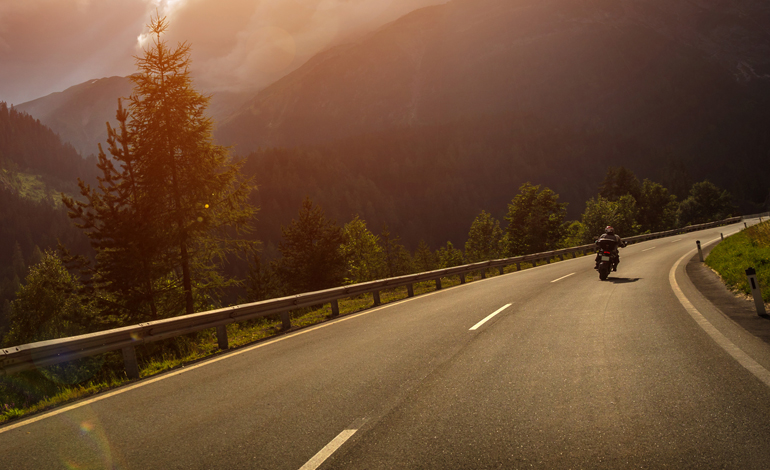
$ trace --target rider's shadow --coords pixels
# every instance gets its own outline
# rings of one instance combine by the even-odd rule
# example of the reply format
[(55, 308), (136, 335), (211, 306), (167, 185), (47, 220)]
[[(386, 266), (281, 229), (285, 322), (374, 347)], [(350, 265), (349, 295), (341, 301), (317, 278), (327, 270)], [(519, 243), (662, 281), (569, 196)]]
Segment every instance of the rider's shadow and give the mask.
[(631, 283), (639, 281), (642, 278), (622, 278), (610, 277), (605, 281), (610, 282), (616, 284)]

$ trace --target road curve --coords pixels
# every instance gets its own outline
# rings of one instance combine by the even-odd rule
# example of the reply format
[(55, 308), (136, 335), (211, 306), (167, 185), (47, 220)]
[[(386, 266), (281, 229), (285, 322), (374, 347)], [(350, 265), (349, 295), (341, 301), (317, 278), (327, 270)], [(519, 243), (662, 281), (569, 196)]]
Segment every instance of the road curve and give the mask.
[[(311, 469), (354, 468), (766, 468), (770, 457), (770, 390), (760, 375), (770, 369), (770, 347), (740, 329), (705, 300), (683, 274), (697, 239), (705, 243), (738, 230), (742, 224), (636, 244), (621, 251), (621, 267), (605, 283), (598, 280), (591, 257), (566, 261), (463, 285), (352, 315), (207, 361), (36, 417), (0, 428), (0, 468), (27, 469), (84, 468), (229, 468)], [(703, 325), (711, 325), (726, 342), (719, 342)]]

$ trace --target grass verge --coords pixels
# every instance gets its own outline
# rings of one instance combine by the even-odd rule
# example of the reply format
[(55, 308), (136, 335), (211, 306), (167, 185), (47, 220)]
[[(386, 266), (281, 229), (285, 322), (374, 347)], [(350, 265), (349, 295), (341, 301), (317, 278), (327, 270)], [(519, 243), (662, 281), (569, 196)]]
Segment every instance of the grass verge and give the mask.
[(706, 264), (719, 274), (727, 286), (735, 292), (751, 295), (751, 291), (745, 271), (749, 266), (756, 270), (757, 279), (762, 290), (762, 294), (764, 302), (770, 302), (770, 220), (750, 227), (738, 233), (727, 238), (716, 246), (705, 260)]

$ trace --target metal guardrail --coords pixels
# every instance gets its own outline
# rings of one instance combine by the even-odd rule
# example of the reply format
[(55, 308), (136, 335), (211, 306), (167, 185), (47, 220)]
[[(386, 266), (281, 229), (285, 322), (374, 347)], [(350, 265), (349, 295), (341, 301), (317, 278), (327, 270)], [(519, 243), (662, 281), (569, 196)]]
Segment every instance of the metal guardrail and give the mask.
[[(282, 328), (287, 331), (291, 326), (290, 312), (298, 308), (330, 303), (333, 317), (339, 316), (338, 300), (362, 294), (373, 294), (374, 306), (380, 305), (380, 290), (406, 286), (409, 298), (414, 296), (413, 284), (424, 281), (436, 281), (436, 289), (441, 289), (441, 278), (459, 275), (461, 283), (465, 283), (465, 277), (468, 273), (481, 271), (483, 280), (488, 269), (497, 268), (502, 275), (505, 267), (515, 265), (518, 271), (523, 263), (549, 262), (557, 258), (562, 260), (567, 256), (577, 257), (579, 253), (587, 254), (595, 250), (595, 245), (591, 244), (546, 252), (482, 262), (374, 281), (356, 284), (280, 298), (139, 324), (90, 334), (20, 345), (0, 350), (0, 376), (52, 365), (116, 350), (122, 350), (127, 376), (132, 379), (139, 377), (135, 346), (212, 328), (217, 328), (218, 346), (222, 349), (228, 349), (227, 324), (278, 314), (282, 316)], [(744, 217), (735, 218), (668, 231), (631, 237), (624, 239), (629, 244), (740, 222)]]

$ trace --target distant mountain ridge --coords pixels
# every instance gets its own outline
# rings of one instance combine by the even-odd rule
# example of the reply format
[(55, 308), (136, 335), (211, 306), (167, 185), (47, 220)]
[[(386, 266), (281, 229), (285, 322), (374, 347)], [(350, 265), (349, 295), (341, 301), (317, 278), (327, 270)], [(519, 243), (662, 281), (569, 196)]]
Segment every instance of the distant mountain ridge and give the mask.
[[(106, 122), (116, 125), (115, 115), (119, 98), (124, 99), (124, 106), (128, 105), (127, 99), (133, 91), (134, 84), (129, 77), (112, 76), (107, 78), (95, 79), (43, 97), (13, 107), (31, 115), (60, 135), (63, 141), (70, 143), (83, 157), (98, 153), (98, 143), (105, 145), (107, 137)], [(234, 112), (253, 92), (216, 92), (212, 97), (207, 113), (217, 122)]]
[(341, 46), (317, 55), (305, 65), (264, 90), (221, 125), (217, 135), (221, 142), (236, 144), (242, 153), (259, 147), (309, 145), (399, 127), (411, 127), (515, 110), (535, 113), (561, 122), (621, 128), (657, 112), (669, 113), (663, 120), (679, 118), (668, 95), (690, 92), (690, 80), (697, 86), (730, 88), (749, 81), (766, 80), (770, 67), (770, 6), (758, 0), (678, 2), (663, 0), (456, 0), (446, 4), (420, 9), (382, 28), (358, 42)]

